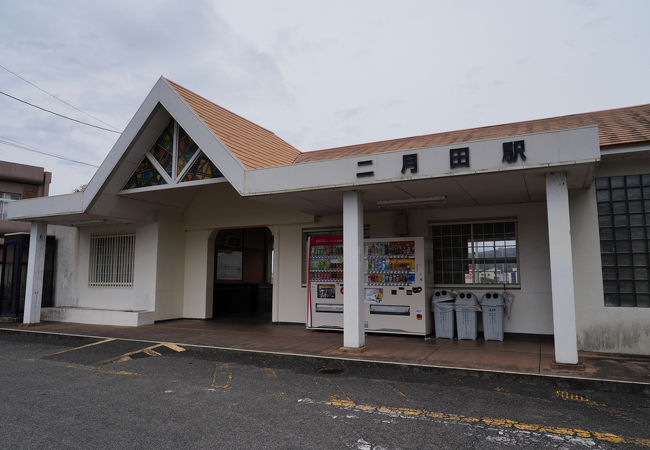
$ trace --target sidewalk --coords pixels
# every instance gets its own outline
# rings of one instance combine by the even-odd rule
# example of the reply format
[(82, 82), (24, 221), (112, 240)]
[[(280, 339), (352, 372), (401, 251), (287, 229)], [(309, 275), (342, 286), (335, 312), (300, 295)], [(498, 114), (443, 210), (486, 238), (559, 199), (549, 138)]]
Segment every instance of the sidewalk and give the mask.
[(0, 324), (0, 330), (115, 338), (171, 343), (227, 349), (298, 355), (403, 364), (426, 367), (437, 367), (478, 370), (492, 372), (550, 376), (594, 380), (650, 384), (650, 357), (579, 352), (579, 359), (585, 370), (559, 369), (553, 367), (553, 341), (551, 336), (507, 336), (503, 342), (436, 339), (425, 340), (421, 337), (366, 334), (366, 351), (353, 353), (341, 351), (342, 332), (310, 331), (299, 325), (274, 325), (253, 320), (228, 318), (207, 321), (195, 320), (177, 320), (136, 327), (106, 326), (51, 322), (28, 328), (22, 328), (17, 324)]

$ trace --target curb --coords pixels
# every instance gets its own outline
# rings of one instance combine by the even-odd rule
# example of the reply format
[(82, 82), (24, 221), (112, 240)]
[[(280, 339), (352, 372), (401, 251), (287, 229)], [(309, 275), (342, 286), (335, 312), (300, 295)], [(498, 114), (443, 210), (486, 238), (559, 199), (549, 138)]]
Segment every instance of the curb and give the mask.
[[(178, 356), (197, 356), (222, 357), (226, 359), (238, 359), (243, 362), (258, 365), (264, 363), (268, 364), (270, 359), (276, 362), (303, 363), (308, 362), (321, 370), (333, 370), (342, 369), (347, 372), (371, 371), (373, 376), (381, 378), (390, 378), (407, 374), (440, 377), (454, 377), (465, 380), (480, 380), (496, 382), (520, 382), (532, 384), (544, 384), (556, 388), (638, 394), (650, 397), (650, 383), (604, 379), (572, 377), (542, 374), (532, 374), (469, 368), (459, 368), (444, 366), (425, 365), (410, 363), (392, 362), (339, 357), (230, 348), (162, 341), (154, 341), (141, 339), (113, 338), (118, 340), (151, 343), (169, 343), (184, 347), (186, 351)], [(24, 329), (0, 328), (0, 335), (27, 335), (55, 340), (73, 339), (80, 340), (110, 338), (106, 336), (82, 335)]]

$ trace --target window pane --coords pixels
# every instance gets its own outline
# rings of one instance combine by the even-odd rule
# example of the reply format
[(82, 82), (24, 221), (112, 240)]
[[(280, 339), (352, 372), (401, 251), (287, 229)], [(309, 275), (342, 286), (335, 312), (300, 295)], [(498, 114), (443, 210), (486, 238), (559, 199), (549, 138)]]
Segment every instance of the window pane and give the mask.
[(600, 178), (596, 178), (595, 182), (596, 188), (597, 189), (609, 189), (610, 186), (609, 179), (610, 178), (604, 177)]
[(632, 239), (645, 239), (646, 235), (645, 230), (645, 228), (639, 227), (635, 228), (631, 228), (630, 231), (630, 235)]
[(635, 296), (631, 294), (621, 294), (620, 297), (620, 306), (625, 307), (632, 307), (636, 306)]
[(619, 297), (617, 294), (606, 294), (605, 297), (605, 306), (620, 306)]
[(622, 176), (615, 176), (610, 179), (611, 188), (621, 188), (625, 187), (625, 178)]
[(636, 306), (639, 307), (650, 307), (650, 295), (637, 295), (636, 298)]
[(616, 258), (614, 254), (602, 254), (602, 265), (605, 266), (615, 266), (616, 264)]
[(517, 259), (516, 222), (496, 222), (453, 224), (436, 225), (432, 226), (432, 236), (435, 236), (433, 255), (434, 259), (435, 285), (452, 284), (491, 284), (496, 283), (515, 284), (519, 282), (517, 274)]
[(612, 228), (602, 228), (601, 226), (600, 231), (600, 239), (603, 240), (613, 240), (614, 238), (614, 233)]
[(610, 201), (611, 199), (611, 195), (609, 190), (606, 190), (602, 191), (597, 191), (597, 201), (600, 202)]
[(639, 253), (641, 254), (634, 254), (633, 257), (633, 265), (637, 267), (647, 267), (647, 254), (643, 253)]
[(642, 202), (638, 201), (632, 201), (628, 203), (628, 212), (632, 214), (640, 214), (644, 212), (643, 206)]
[(617, 257), (617, 262), (619, 266), (628, 266), (632, 265), (632, 255), (630, 254), (625, 253), (623, 254), (618, 254)]
[(629, 241), (617, 241), (616, 244), (616, 249), (617, 253), (629, 253), (631, 250), (631, 246)]
[(641, 199), (641, 189), (639, 188), (628, 188), (627, 191), (627, 199), (630, 200), (637, 200)]

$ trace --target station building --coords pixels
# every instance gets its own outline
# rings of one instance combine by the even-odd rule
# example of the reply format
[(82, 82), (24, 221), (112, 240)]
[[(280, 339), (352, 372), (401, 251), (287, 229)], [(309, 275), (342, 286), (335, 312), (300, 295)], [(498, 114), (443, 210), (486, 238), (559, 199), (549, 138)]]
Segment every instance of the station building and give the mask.
[[(9, 206), (9, 218), (31, 222), (31, 239), (24, 323), (50, 320), (134, 326), (178, 318), (208, 319), (221, 314), (255, 315), (274, 323), (305, 323), (307, 316), (306, 241), (309, 236), (342, 234), (344, 250), (344, 347), (363, 347), (363, 239), (416, 235), (430, 242), (432, 282), (435, 288), (468, 289), (478, 293), (496, 289), (512, 292), (514, 300), (504, 327), (506, 333), (554, 335), (556, 362), (577, 364), (577, 350), (650, 355), (650, 105), (645, 105), (306, 152), (301, 152), (271, 132), (162, 77), (155, 85), (83, 192), (14, 202)], [(57, 236), (54, 307), (41, 309), (40, 291), (45, 235)]]

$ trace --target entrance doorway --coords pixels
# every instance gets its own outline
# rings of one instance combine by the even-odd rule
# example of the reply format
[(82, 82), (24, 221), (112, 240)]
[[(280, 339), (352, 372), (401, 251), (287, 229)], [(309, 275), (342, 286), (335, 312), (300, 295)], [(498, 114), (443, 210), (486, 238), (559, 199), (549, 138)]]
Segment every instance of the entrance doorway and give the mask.
[(250, 228), (248, 229), (228, 229), (219, 231), (215, 239), (215, 263), (213, 305), (213, 318), (232, 317), (240, 317), (255, 318), (260, 321), (271, 322), (272, 304), (272, 275), (271, 270), (272, 260), (273, 238), (272, 234), (268, 228)]
[[(0, 248), (0, 321), (21, 319), (24, 312), (26, 289), (28, 257), (30, 240), (30, 233), (14, 233), (4, 235), (4, 244)], [(47, 236), (43, 279), (42, 300), (42, 307), (51, 307), (53, 303), (53, 291), (55, 247), (56, 241), (54, 236)]]

